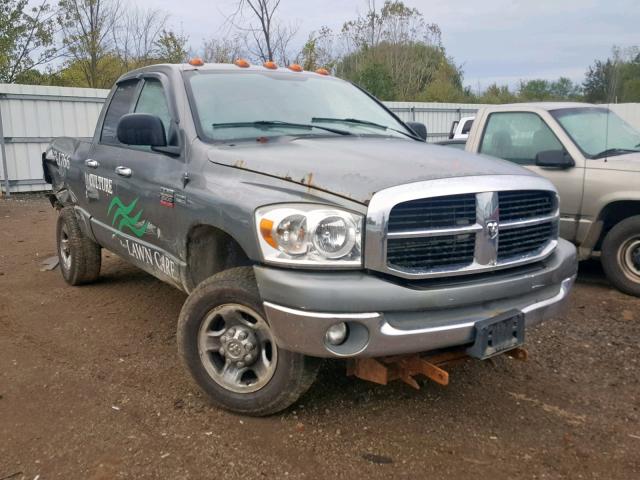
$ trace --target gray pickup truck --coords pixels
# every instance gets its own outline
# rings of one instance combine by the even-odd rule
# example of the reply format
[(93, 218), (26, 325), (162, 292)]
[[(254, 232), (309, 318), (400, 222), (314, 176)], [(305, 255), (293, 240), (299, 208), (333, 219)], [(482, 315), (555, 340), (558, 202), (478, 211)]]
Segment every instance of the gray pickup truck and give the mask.
[(605, 106), (577, 103), (549, 102), (491, 106), (483, 108), (478, 112), (466, 145), (466, 151), (494, 156), (519, 164), (552, 181), (557, 188), (561, 199), (560, 236), (577, 245), (580, 260), (595, 256), (600, 257), (603, 268), (611, 283), (622, 291), (631, 295), (640, 296), (640, 133)]
[(189, 294), (178, 320), (178, 350), (195, 381), (218, 405), (244, 414), (265, 415), (280, 411), (295, 402), (313, 382), (321, 357), (366, 360), (458, 348), (479, 359), (520, 347), (525, 329), (555, 314), (569, 292), (576, 275), (576, 247), (558, 237), (559, 210), (556, 190), (550, 182), (511, 163), (424, 144), (424, 126), (404, 124), (371, 96), (350, 83), (331, 77), (326, 71), (304, 72), (294, 66), (205, 65), (197, 61), (183, 65), (156, 65), (122, 75), (106, 101), (91, 143), (69, 138), (57, 138), (43, 155), (46, 179), (53, 185), (51, 201), (59, 211), (57, 238), (62, 275), (73, 286), (97, 280), (103, 247)]

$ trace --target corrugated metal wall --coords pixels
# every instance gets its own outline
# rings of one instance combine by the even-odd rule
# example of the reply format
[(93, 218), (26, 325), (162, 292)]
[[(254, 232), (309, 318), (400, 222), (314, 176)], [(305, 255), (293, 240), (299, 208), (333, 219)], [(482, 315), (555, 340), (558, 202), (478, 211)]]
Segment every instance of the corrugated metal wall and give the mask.
[(628, 123), (633, 126), (640, 131), (640, 103), (627, 103), (623, 104), (610, 104), (609, 108), (616, 113)]
[(414, 102), (384, 102), (386, 106), (400, 117), (403, 121), (415, 121), (423, 123), (427, 126), (429, 143), (447, 139), (451, 126), (454, 121), (466, 116), (474, 116), (478, 109), (485, 105), (479, 104), (432, 103)]
[[(51, 138), (60, 136), (91, 137), (103, 103), (109, 90), (5, 84), (0, 84), (0, 115), (6, 165), (11, 192), (40, 191), (50, 187), (44, 183), (41, 162), (41, 155)], [(0, 169), (3, 191), (6, 187), (4, 169)]]
[[(42, 178), (41, 155), (51, 138), (60, 136), (81, 137), (91, 137), (103, 103), (108, 94), (108, 90), (4, 84), (0, 84), (0, 154), (7, 171), (11, 192), (36, 191), (48, 189)], [(446, 139), (453, 121), (465, 116), (471, 116), (483, 105), (472, 104), (404, 102), (384, 102), (387, 106), (405, 121), (418, 121), (427, 125), (430, 142)], [(610, 105), (610, 108), (640, 131), (640, 103)], [(4, 169), (0, 169), (1, 189), (6, 190)]]

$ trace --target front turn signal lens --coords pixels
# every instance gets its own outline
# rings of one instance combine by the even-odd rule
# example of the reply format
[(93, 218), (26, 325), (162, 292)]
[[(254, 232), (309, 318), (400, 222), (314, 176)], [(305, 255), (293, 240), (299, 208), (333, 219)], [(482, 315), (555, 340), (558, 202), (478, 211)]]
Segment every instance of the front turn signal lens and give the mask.
[(259, 227), (260, 233), (263, 238), (268, 244), (274, 248), (278, 249), (278, 246), (272, 235), (274, 222), (268, 219), (263, 218), (260, 221)]

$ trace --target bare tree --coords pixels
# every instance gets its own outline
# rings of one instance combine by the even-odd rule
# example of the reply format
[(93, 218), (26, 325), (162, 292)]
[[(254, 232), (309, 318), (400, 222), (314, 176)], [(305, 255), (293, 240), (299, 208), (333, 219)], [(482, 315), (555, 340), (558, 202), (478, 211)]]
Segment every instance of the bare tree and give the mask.
[(122, 10), (120, 0), (60, 0), (60, 11), (63, 16), (60, 21), (64, 37), (63, 42), (74, 63), (80, 68), (88, 86), (95, 88), (106, 86), (100, 76), (101, 62), (112, 52), (114, 32)]
[(240, 31), (245, 33), (245, 41), (248, 51), (255, 57), (261, 61), (271, 61), (278, 60), (282, 63), (288, 63), (288, 51), (291, 40), (297, 34), (297, 26), (291, 25), (287, 26), (281, 24), (277, 21), (276, 14), (282, 0), (238, 0), (235, 11), (228, 18), (229, 23)]
[(298, 55), (297, 62), (301, 64), (305, 70), (315, 70), (320, 67), (330, 69), (334, 67), (340, 55), (337, 53), (334, 39), (335, 35), (329, 27), (323, 26), (318, 31), (314, 31), (310, 33), (307, 41)]
[(125, 71), (146, 64), (155, 59), (157, 51), (158, 41), (167, 28), (169, 15), (158, 9), (141, 9), (135, 6), (123, 11), (120, 20), (112, 31), (113, 37), (114, 51), (121, 61)]
[(230, 38), (212, 38), (204, 42), (202, 55), (203, 61), (210, 63), (230, 63), (243, 56), (243, 50), (242, 39), (238, 35)]

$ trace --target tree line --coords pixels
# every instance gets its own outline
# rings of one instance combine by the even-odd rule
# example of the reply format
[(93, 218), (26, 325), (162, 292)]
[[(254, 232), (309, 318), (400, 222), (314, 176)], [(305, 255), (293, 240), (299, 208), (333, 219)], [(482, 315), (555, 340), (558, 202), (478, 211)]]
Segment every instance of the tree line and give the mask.
[(599, 102), (640, 102), (640, 49), (636, 47), (625, 50), (614, 48), (609, 59), (595, 61), (587, 69), (582, 84), (563, 77), (553, 81), (543, 79), (523, 80), (515, 87), (493, 84), (479, 92), (464, 86), (463, 68), (445, 51), (439, 26), (428, 22), (418, 9), (409, 7), (399, 0), (386, 0), (378, 7), (375, 0), (366, 0), (364, 12), (344, 21), (340, 29), (335, 30), (325, 26), (311, 32), (302, 44), (299, 40), (299, 23), (284, 23), (281, 17), (282, 0), (236, 0), (231, 11), (225, 13), (224, 31), (193, 48), (185, 34), (173, 28), (169, 14), (159, 9), (143, 9), (121, 0), (60, 0), (55, 4), (49, 0), (40, 0), (37, 4), (24, 0), (0, 0), (0, 82), (103, 88), (109, 88), (122, 73), (135, 68), (156, 63), (177, 63), (186, 61), (189, 56), (200, 56), (207, 62), (229, 63), (242, 56), (256, 62), (271, 60), (281, 65), (298, 63), (308, 70), (326, 68), (336, 75), (356, 83), (383, 100), (488, 103), (553, 100), (569, 100)]

